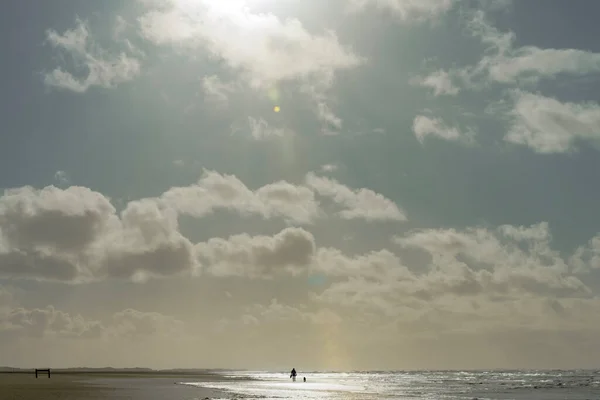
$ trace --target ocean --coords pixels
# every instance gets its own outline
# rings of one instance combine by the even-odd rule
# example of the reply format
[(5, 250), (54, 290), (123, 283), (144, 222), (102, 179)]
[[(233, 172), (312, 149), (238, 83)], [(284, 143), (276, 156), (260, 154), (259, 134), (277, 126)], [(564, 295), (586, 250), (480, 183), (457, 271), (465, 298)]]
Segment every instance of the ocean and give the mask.
[[(232, 377), (253, 378), (219, 382), (185, 383), (199, 386), (226, 391), (230, 398), (241, 399), (245, 398), (306, 400), (313, 399), (409, 399), (454, 400), (476, 399), (481, 400), (556, 400), (561, 399), (569, 400), (600, 399), (600, 371), (584, 370), (529, 371), (475, 371), (387, 372), (335, 373), (306, 373), (299, 371), (297, 382), (292, 382), (288, 373), (254, 372), (240, 372), (227, 374)], [(307, 382), (302, 381), (303, 376), (307, 378)]]

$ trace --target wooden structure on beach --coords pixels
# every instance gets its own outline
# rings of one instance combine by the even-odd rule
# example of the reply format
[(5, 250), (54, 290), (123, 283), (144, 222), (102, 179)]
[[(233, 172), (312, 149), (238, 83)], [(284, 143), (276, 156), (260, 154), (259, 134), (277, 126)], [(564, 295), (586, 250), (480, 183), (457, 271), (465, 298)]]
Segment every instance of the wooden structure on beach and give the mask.
[(36, 380), (38, 377), (38, 373), (47, 373), (48, 378), (52, 377), (51, 376), (50, 369), (48, 368), (46, 369), (35, 369), (35, 374)]

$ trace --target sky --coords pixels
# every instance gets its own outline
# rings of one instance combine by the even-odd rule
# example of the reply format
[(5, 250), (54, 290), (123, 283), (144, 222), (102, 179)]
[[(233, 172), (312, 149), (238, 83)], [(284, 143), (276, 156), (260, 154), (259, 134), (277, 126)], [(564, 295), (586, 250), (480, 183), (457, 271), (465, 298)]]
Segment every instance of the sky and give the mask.
[(324, 370), (598, 367), (600, 322), (600, 190), (595, 183), (600, 166), (600, 46), (597, 19), (600, 3), (588, 1), (532, 0), (155, 0), (55, 1), (12, 1), (0, 12), (0, 122), (0, 365), (23, 367), (88, 367), (221, 368)]

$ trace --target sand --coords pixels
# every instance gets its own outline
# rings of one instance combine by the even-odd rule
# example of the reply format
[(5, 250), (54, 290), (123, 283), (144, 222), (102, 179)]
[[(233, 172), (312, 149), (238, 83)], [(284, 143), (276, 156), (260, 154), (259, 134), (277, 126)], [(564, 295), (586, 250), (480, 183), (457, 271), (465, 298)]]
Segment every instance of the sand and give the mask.
[(142, 400), (186, 400), (226, 398), (225, 394), (209, 389), (194, 386), (175, 384), (181, 382), (198, 382), (214, 380), (214, 376), (194, 375), (124, 374), (81, 374), (53, 373), (50, 379), (45, 376), (36, 379), (33, 372), (29, 374), (17, 373), (0, 373), (0, 399), (5, 400), (73, 400), (115, 399)]

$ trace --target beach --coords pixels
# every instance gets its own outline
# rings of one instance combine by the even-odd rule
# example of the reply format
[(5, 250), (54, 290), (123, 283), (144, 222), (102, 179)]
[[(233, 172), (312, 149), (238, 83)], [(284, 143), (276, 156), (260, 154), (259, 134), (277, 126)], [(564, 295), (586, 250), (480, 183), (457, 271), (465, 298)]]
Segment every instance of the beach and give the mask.
[(600, 371), (592, 370), (547, 371), (525, 370), (508, 371), (459, 371), (351, 372), (347, 373), (305, 372), (298, 376), (307, 376), (307, 381), (292, 382), (286, 372), (225, 372), (221, 374), (209, 373), (163, 373), (159, 372), (129, 373), (54, 373), (50, 379), (43, 377), (36, 379), (33, 373), (0, 373), (0, 399), (5, 400), (90, 400), (94, 399), (147, 400), (263, 399), (318, 400), (326, 399), (337, 400), (405, 399), (490, 400), (583, 400), (600, 398)]
[(176, 374), (142, 373), (67, 373), (53, 372), (50, 379), (42, 373), (37, 380), (33, 371), (29, 373), (0, 373), (0, 399), (5, 400), (90, 400), (101, 399), (156, 400), (171, 399), (176, 400), (215, 399), (224, 397), (220, 391), (199, 386), (185, 385), (186, 382), (201, 383), (205, 381), (215, 382), (223, 378), (213, 374)]

